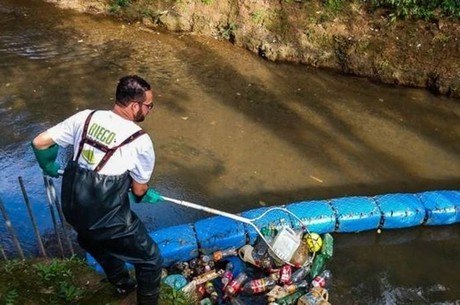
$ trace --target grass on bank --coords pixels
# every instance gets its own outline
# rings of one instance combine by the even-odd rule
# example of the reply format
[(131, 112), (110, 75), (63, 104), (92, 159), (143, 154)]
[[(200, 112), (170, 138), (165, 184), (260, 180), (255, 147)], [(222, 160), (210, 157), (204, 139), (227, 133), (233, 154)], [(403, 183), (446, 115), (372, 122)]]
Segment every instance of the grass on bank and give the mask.
[[(460, 19), (460, 0), (358, 0), (361, 4), (370, 6), (372, 10), (381, 9), (388, 11), (388, 15), (393, 19), (420, 19), (429, 20), (439, 18), (451, 18)], [(112, 13), (116, 13), (131, 5), (148, 5), (149, 1), (119, 0), (111, 0), (110, 5), (110, 10)], [(354, 1), (346, 0), (320, 0), (322, 6), (336, 13), (342, 10), (342, 8)], [(208, 5), (214, 1), (212, 0), (195, 0), (196, 2)], [(313, 0), (295, 0), (297, 2), (310, 2)], [(284, 0), (284, 2), (289, 3), (293, 2), (294, 0)], [(182, 0), (173, 0), (177, 2)]]
[[(135, 292), (123, 299), (115, 295), (113, 288), (103, 277), (88, 266), (84, 260), (74, 257), (69, 259), (35, 260), (13, 260), (0, 262), (0, 304), (9, 305), (105, 305), (124, 305), (135, 304)], [(184, 304), (191, 304), (195, 303), (183, 294), (163, 285), (161, 290), (160, 305)]]

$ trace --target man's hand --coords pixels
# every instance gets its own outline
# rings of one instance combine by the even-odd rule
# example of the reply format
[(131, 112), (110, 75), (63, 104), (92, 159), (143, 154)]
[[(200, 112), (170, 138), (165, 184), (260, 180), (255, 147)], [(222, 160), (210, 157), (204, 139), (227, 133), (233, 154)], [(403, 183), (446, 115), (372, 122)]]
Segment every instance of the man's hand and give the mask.
[(130, 192), (129, 194), (133, 201), (137, 203), (143, 202), (151, 204), (155, 204), (163, 200), (161, 195), (156, 191), (152, 188), (148, 188), (148, 189), (144, 195), (142, 196), (136, 196), (134, 193)]
[(152, 188), (149, 188), (143, 198), (143, 202), (146, 202), (151, 204), (155, 204), (163, 200), (163, 199), (159, 192), (158, 192)]
[(55, 178), (59, 177), (58, 170), (60, 169), (60, 165), (56, 161), (59, 147), (55, 144), (45, 149), (37, 149), (32, 142), (31, 144), (35, 155), (40, 167), (45, 174)]

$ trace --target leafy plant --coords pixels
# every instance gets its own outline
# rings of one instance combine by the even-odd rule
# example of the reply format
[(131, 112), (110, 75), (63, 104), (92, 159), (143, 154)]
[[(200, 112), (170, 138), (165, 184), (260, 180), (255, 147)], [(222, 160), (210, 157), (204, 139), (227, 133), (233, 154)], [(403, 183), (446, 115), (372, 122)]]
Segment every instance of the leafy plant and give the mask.
[(59, 278), (66, 277), (70, 278), (72, 274), (70, 269), (66, 266), (65, 262), (54, 259), (49, 263), (37, 263), (34, 267), (37, 271), (40, 278), (46, 283), (51, 283), (57, 281)]
[(201, 0), (201, 2), (207, 5), (211, 4), (213, 1), (214, 0)]
[(24, 266), (24, 262), (20, 260), (10, 260), (8, 261), (7, 261), (3, 268), (5, 272), (10, 274), (15, 270)]
[(184, 292), (175, 290), (170, 287), (166, 285), (162, 285), (160, 295), (160, 299), (163, 304), (183, 305), (196, 304), (196, 301), (192, 299), (187, 295)]
[(66, 282), (60, 282), (59, 285), (58, 296), (66, 302), (66, 304), (74, 302), (80, 298), (83, 294), (83, 290), (73, 285)]
[(237, 28), (237, 24), (231, 22), (226, 25), (226, 26), (221, 28), (220, 31), (220, 33), (221, 37), (227, 40), (233, 40), (234, 38), (234, 32)]
[(15, 305), (17, 300), (19, 296), (19, 295), (16, 289), (14, 288), (11, 289), (6, 292), (4, 300), (5, 301), (5, 305)]
[(113, 13), (118, 12), (121, 8), (129, 6), (131, 3), (131, 1), (129, 0), (113, 0), (110, 5), (109, 10), (109, 11)]
[(336, 13), (340, 12), (343, 9), (344, 5), (344, 0), (326, 0), (325, 4), (328, 9), (333, 12)]

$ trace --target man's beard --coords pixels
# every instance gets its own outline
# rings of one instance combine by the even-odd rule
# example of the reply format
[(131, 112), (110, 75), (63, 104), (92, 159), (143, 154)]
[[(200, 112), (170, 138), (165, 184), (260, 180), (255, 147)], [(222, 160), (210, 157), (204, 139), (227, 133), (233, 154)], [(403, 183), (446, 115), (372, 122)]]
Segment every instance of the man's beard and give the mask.
[(142, 112), (142, 109), (139, 109), (137, 113), (135, 114), (134, 119), (135, 122), (141, 122), (145, 120), (145, 116)]

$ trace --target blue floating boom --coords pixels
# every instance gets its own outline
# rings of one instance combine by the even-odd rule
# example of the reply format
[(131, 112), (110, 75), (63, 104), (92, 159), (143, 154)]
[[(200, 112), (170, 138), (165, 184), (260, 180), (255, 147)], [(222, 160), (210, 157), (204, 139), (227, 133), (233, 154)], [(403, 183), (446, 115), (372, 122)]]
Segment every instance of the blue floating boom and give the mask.
[(426, 225), (441, 225), (452, 224), (460, 221), (460, 191), (431, 191), (418, 194), (418, 195), (425, 207), (426, 213)]
[(374, 229), (379, 227), (381, 217), (381, 213), (375, 201), (370, 197), (345, 197), (331, 200), (331, 204), (336, 215), (338, 224), (335, 231), (338, 232), (357, 232)]
[(246, 244), (246, 234), (243, 223), (221, 216), (217, 216), (209, 218), (203, 219), (195, 223), (195, 227), (197, 242), (198, 245), (202, 254), (209, 254), (215, 251), (225, 249), (232, 247), (240, 247)]
[(384, 229), (393, 229), (417, 226), (422, 224), (425, 218), (426, 214), (425, 208), (419, 197), (414, 194), (388, 194), (374, 197), (374, 199), (378, 205), (382, 213), (381, 223), (380, 227)]
[[(300, 218), (310, 231), (321, 234), (331, 232), (357, 232), (376, 229), (394, 229), (425, 225), (431, 226), (446, 225), (460, 222), (460, 191), (454, 190), (441, 190), (410, 194), (390, 194), (371, 197), (357, 196), (318, 201), (305, 201), (289, 204), (285, 208)], [(193, 224), (182, 225), (165, 228), (152, 232), (151, 236), (157, 243), (164, 259), (164, 267), (169, 266), (178, 261), (187, 261), (201, 254), (208, 254), (218, 250), (233, 247), (240, 247), (248, 242), (254, 244), (257, 234), (253, 227), (222, 216), (218, 216), (200, 220)], [(258, 228), (269, 226), (279, 227), (285, 225), (295, 228), (301, 228), (299, 221), (287, 213), (280, 210), (274, 210), (255, 222)], [(258, 217), (269, 209), (264, 207), (243, 212), (241, 216), (250, 219)], [(89, 256), (89, 262), (97, 268), (93, 259)]]
[[(332, 207), (328, 201), (324, 200), (325, 201), (306, 201), (295, 203), (289, 204), (286, 208), (300, 218), (304, 225), (306, 225), (309, 231), (321, 234), (335, 231), (336, 221), (336, 216), (334, 211)], [(297, 219), (293, 219), (293, 229), (301, 229), (302, 226)]]

